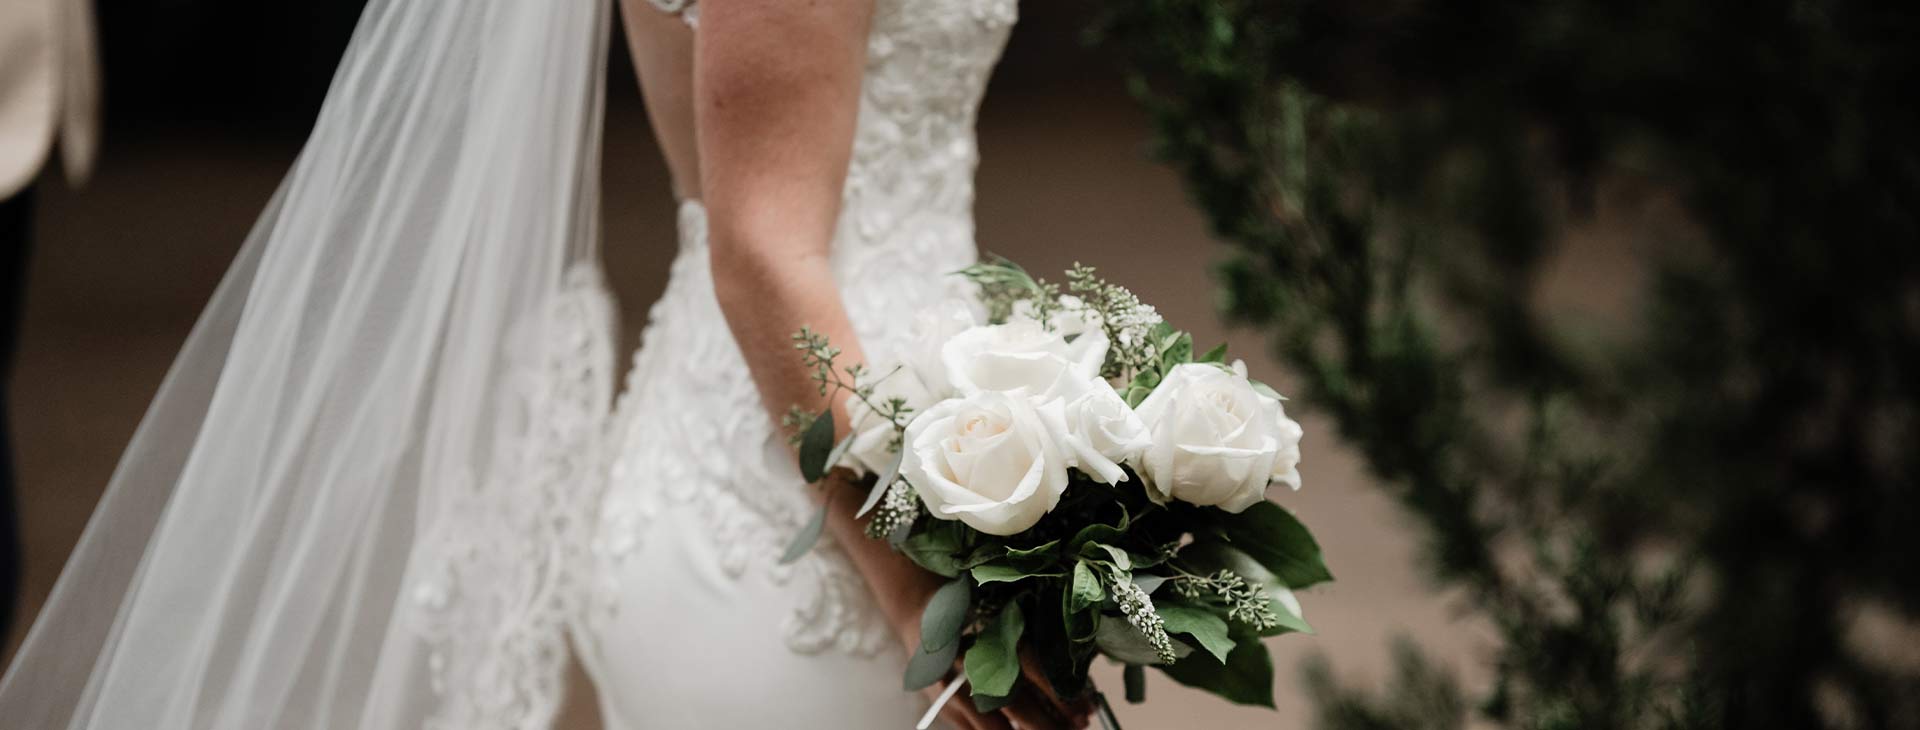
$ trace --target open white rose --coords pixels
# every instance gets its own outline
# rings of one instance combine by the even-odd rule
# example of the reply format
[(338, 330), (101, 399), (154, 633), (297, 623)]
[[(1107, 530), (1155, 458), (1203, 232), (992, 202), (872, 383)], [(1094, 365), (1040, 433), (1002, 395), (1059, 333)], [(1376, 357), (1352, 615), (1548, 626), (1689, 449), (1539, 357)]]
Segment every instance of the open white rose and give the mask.
[(1049, 422), (1067, 460), (1068, 464), (1109, 485), (1117, 484), (1127, 477), (1120, 465), (1133, 460), (1151, 444), (1145, 424), (1107, 381), (1096, 378), (1084, 382), (1083, 391), (1042, 407), (1040, 411)]
[(1097, 377), (1108, 350), (1108, 341), (1098, 330), (1085, 333), (1069, 344), (1062, 336), (1029, 319), (1016, 319), (1000, 325), (977, 326), (953, 336), (940, 349), (947, 379), (960, 394), (1022, 390), (1042, 402), (1079, 392), (1086, 381)]
[(1019, 395), (988, 391), (941, 402), (913, 420), (906, 430), (902, 474), (909, 480), (934, 518), (959, 520), (979, 531), (996, 535), (1011, 535), (1030, 528), (1057, 504), (1068, 483), (1065, 463), (1042, 420), (1029, 400)]
[(1299, 425), (1286, 417), (1279, 401), (1256, 391), (1242, 372), (1229, 371), (1213, 364), (1192, 363), (1175, 366), (1135, 411), (1150, 431), (1151, 443), (1136, 465), (1150, 497), (1158, 501), (1176, 499), (1197, 505), (1214, 506), (1235, 514), (1262, 500), (1270, 482), (1277, 479), (1298, 487)]
[(862, 475), (884, 472), (892, 463), (897, 454), (891, 449), (896, 432), (892, 422), (868, 405), (869, 400), (874, 406), (885, 407), (893, 397), (903, 399), (914, 414), (931, 405), (934, 399), (913, 368), (884, 365), (873, 368), (874, 392), (868, 401), (851, 395), (846, 403), (851, 430), (855, 434), (847, 452), (846, 465)]
[(982, 320), (978, 304), (969, 300), (956, 298), (945, 300), (916, 314), (910, 332), (910, 342), (902, 351), (908, 367), (913, 370), (923, 387), (936, 399), (943, 399), (954, 394), (953, 384), (947, 375), (942, 356), (943, 346), (956, 335), (977, 326)]

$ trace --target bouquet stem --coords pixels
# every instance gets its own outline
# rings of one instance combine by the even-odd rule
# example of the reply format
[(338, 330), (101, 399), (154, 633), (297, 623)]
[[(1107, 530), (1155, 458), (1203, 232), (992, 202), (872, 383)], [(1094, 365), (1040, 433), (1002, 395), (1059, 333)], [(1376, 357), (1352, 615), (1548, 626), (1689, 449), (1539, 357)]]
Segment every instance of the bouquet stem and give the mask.
[(915, 726), (916, 730), (928, 730), (946, 704), (956, 695), (960, 688), (966, 684), (966, 679), (964, 675), (955, 677), (936, 699)]

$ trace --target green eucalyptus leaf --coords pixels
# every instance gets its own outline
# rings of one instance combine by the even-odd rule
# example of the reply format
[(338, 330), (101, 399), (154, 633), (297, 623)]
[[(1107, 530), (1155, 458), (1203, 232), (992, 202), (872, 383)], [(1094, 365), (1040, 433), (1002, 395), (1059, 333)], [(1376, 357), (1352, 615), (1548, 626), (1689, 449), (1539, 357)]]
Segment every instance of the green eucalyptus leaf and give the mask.
[(1073, 572), (1070, 588), (1068, 592), (1067, 609), (1069, 613), (1076, 613), (1099, 604), (1106, 598), (1106, 591), (1094, 570), (1086, 562), (1076, 562)]
[(957, 577), (962, 570), (961, 562), (956, 556), (960, 548), (958, 537), (950, 530), (929, 529), (906, 537), (899, 546), (903, 554), (925, 569), (949, 578)]
[(1130, 408), (1137, 408), (1152, 392), (1152, 387), (1144, 387), (1136, 384), (1128, 386), (1124, 394), (1124, 399)]
[(960, 569), (966, 570), (1000, 560), (1006, 557), (1006, 550), (1003, 546), (990, 544), (978, 547), (959, 564)]
[(1195, 362), (1206, 363), (1224, 363), (1228, 350), (1228, 344), (1223, 342), (1205, 353), (1196, 359)]
[(858, 433), (851, 432), (836, 443), (826, 458), (823, 470), (823, 477), (825, 472), (841, 464)]
[(1143, 388), (1149, 392), (1159, 385), (1161, 378), (1161, 373), (1158, 369), (1149, 368), (1140, 370), (1128, 384), (1128, 388)]
[(1236, 631), (1235, 646), (1224, 663), (1209, 655), (1193, 655), (1160, 669), (1177, 682), (1209, 692), (1235, 703), (1274, 708), (1273, 687), (1274, 675), (1271, 657), (1266, 647), (1257, 636)]
[(1008, 548), (1005, 553), (1008, 558), (1019, 558), (1043, 555), (1051, 551), (1058, 546), (1060, 541), (1057, 539), (1033, 547), (1024, 549)]
[(1026, 578), (1037, 577), (1054, 578), (1063, 577), (1064, 573), (1052, 572), (1031, 572), (1014, 566), (1001, 564), (978, 565), (970, 570), (976, 582), (983, 584), (998, 582), (1016, 582)]
[(1087, 644), (1093, 640), (1100, 613), (1090, 608), (1098, 602), (1075, 607), (1075, 594), (1069, 578), (1069, 585), (1060, 592), (1062, 626), (1063, 632), (1070, 643), (1077, 645)]
[(1168, 578), (1162, 576), (1139, 574), (1135, 573), (1131, 581), (1146, 594), (1151, 595), (1155, 593), (1161, 586), (1167, 582)]
[(968, 580), (961, 578), (949, 582), (937, 589), (924, 609), (921, 619), (921, 634), (922, 650), (937, 650), (958, 643), (972, 599), (972, 587)]
[(1311, 634), (1315, 633), (1314, 629), (1307, 623), (1301, 613), (1299, 601), (1287, 587), (1275, 585), (1269, 585), (1266, 590), (1272, 603), (1273, 611), (1278, 620), (1278, 625), (1263, 632), (1262, 636), (1272, 636), (1292, 632)]
[(1263, 635), (1271, 636), (1292, 632), (1313, 633), (1300, 614), (1297, 598), (1277, 577), (1249, 555), (1235, 547), (1214, 540), (1192, 543), (1181, 551), (1181, 560), (1205, 574), (1224, 569), (1232, 571), (1253, 584), (1262, 587), (1276, 616), (1280, 621), (1279, 625), (1268, 630)]
[(1118, 568), (1123, 571), (1132, 571), (1131, 557), (1126, 550), (1107, 544), (1099, 542), (1088, 542), (1083, 545), (1080, 552), (1083, 557), (1098, 559), (1103, 553)]
[(779, 561), (781, 565), (791, 564), (811, 550), (821, 537), (827, 515), (827, 505), (823, 504), (815, 513), (814, 517), (797, 533), (788, 546)]
[(1332, 580), (1332, 576), (1324, 564), (1320, 548), (1306, 527), (1287, 510), (1272, 502), (1261, 501), (1238, 514), (1223, 516), (1218, 522), (1231, 543), (1270, 571), (1280, 583), (1295, 590)]
[(1205, 651), (1224, 664), (1235, 645), (1230, 635), (1229, 624), (1224, 618), (1202, 607), (1179, 604), (1163, 604), (1155, 607), (1162, 619), (1168, 632), (1188, 635), (1194, 638)]
[(940, 649), (929, 652), (923, 647), (913, 653), (905, 672), (903, 680), (903, 688), (908, 691), (914, 691), (930, 686), (944, 677), (951, 669), (958, 652), (959, 642), (955, 641)]
[(1250, 384), (1256, 392), (1267, 397), (1284, 402), (1289, 400), (1266, 384), (1259, 381), (1250, 379)]
[(1001, 696), (989, 695), (974, 690), (970, 698), (979, 713), (990, 713), (995, 712), (1011, 704), (1012, 700), (1011, 693)]
[[(1161, 664), (1161, 659), (1148, 638), (1123, 618), (1109, 617), (1100, 621), (1095, 633), (1095, 641), (1101, 650), (1110, 657), (1123, 663), (1147, 665)], [(1193, 650), (1191, 646), (1174, 639), (1172, 643), (1176, 657), (1184, 657)]]
[(1018, 603), (1009, 603), (1002, 611), (991, 619), (965, 654), (964, 669), (969, 682), (973, 685), (975, 693), (996, 696), (1008, 696), (1020, 674), (1017, 645), (1024, 628), (1024, 618)]
[(1163, 343), (1169, 340), (1179, 334), (1169, 322), (1161, 321), (1154, 326), (1151, 331), (1153, 338), (1157, 341)]
[(877, 478), (866, 499), (856, 513), (855, 518), (865, 517), (878, 503), (897, 479), (904, 452), (900, 451), (895, 453), (890, 466)]
[(829, 458), (835, 447), (833, 436), (835, 430), (834, 419), (831, 408), (817, 415), (802, 436), (799, 452), (799, 465), (802, 476), (809, 483), (816, 483), (822, 479), (830, 467)]
[(1193, 350), (1192, 339), (1190, 334), (1182, 332), (1172, 338), (1163, 345), (1161, 353), (1161, 365), (1163, 370), (1169, 371), (1175, 366), (1191, 362)]

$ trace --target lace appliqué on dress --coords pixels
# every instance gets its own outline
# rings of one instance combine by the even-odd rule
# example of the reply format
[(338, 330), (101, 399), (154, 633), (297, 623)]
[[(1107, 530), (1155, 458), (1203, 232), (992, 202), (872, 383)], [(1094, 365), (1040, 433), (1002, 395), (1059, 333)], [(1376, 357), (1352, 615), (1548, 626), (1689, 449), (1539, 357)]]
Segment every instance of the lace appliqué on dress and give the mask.
[(604, 477), (604, 424), (611, 400), (613, 310), (597, 270), (583, 265), (567, 273), (565, 285), (536, 319), (522, 323), (509, 341), (507, 384), (511, 391), (485, 477), (466, 474), (435, 495), (449, 506), (439, 524), (422, 526), (427, 536), (419, 541), (408, 593), (412, 624), (430, 648), (427, 671), (441, 703), (427, 727), (446, 730), (547, 729), (562, 700), (567, 628), (582, 597), (576, 586)]
[[(698, 202), (681, 208), (681, 246), (665, 295), (654, 305), (609, 437), (615, 452), (593, 556), (611, 566), (638, 554), (652, 522), (667, 504), (694, 505), (724, 573), (737, 579), (755, 570), (793, 589), (795, 603), (783, 627), (789, 648), (804, 654), (836, 649), (871, 656), (894, 642), (865, 585), (841, 548), (828, 539), (793, 565), (777, 564), (785, 545), (812, 513), (790, 453), (768, 418), (715, 300), (706, 252), (706, 220)], [(974, 261), (973, 177), (978, 158), (973, 128), (979, 103), (1017, 13), (1016, 0), (880, 0), (876, 3), (857, 127), (832, 262), (863, 349), (876, 358), (909, 341), (914, 311), (938, 304), (959, 281), (948, 274)], [(621, 571), (602, 568), (591, 620), (618, 620), (620, 598), (630, 587), (610, 584)], [(699, 0), (653, 0), (658, 8), (687, 16)]]

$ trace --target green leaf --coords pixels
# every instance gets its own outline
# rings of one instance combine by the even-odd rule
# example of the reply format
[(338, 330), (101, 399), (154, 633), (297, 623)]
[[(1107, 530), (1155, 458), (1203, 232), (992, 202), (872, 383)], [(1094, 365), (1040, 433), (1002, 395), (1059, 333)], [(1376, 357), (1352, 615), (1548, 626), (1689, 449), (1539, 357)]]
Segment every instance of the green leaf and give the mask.
[(1146, 594), (1151, 595), (1157, 591), (1168, 579), (1162, 576), (1140, 574), (1136, 573), (1133, 577), (1132, 582)]
[(814, 516), (791, 541), (779, 561), (781, 565), (791, 564), (811, 550), (821, 537), (827, 514), (827, 505), (823, 504), (816, 512)]
[(954, 578), (961, 573), (961, 561), (955, 556), (959, 549), (958, 537), (951, 530), (929, 529), (909, 536), (900, 544), (901, 552), (921, 567), (948, 578)]
[(1236, 632), (1236, 645), (1224, 663), (1216, 660), (1210, 655), (1193, 655), (1160, 669), (1177, 682), (1209, 692), (1235, 703), (1273, 708), (1273, 668), (1270, 654), (1259, 638), (1248, 633)]
[(829, 409), (816, 416), (803, 435), (799, 450), (799, 465), (802, 476), (809, 483), (816, 483), (822, 479), (830, 466), (829, 458), (835, 447), (833, 436), (835, 429), (833, 412)]
[(971, 602), (972, 594), (971, 584), (965, 578), (949, 581), (935, 592), (924, 609), (921, 619), (921, 634), (922, 650), (937, 650), (958, 643)]
[(1163, 370), (1169, 371), (1175, 366), (1191, 362), (1193, 348), (1191, 334), (1181, 332), (1164, 343), (1161, 350), (1161, 366)]
[(1106, 593), (1097, 575), (1086, 562), (1076, 562), (1074, 569), (1067, 604), (1068, 613), (1076, 613), (1099, 603), (1106, 599)]
[(1033, 577), (1049, 577), (1054, 578), (1063, 577), (1064, 574), (1055, 572), (1030, 572), (1014, 566), (1000, 564), (979, 565), (970, 570), (976, 582), (983, 584), (998, 582), (1016, 582), (1023, 579)]
[(1113, 563), (1116, 567), (1123, 571), (1132, 571), (1132, 561), (1126, 550), (1100, 542), (1088, 542), (1083, 545), (1080, 551), (1082, 557), (1098, 559), (1103, 552)]
[(1123, 677), (1125, 696), (1128, 702), (1134, 704), (1143, 703), (1146, 699), (1145, 673), (1142, 665), (1128, 664), (1123, 671)]
[(1313, 629), (1297, 611), (1298, 602), (1289, 589), (1283, 586), (1271, 585), (1267, 589), (1274, 613), (1278, 620), (1278, 626), (1262, 632), (1262, 636), (1273, 636), (1291, 632), (1311, 634), (1315, 633)]
[(1056, 539), (1030, 548), (1022, 549), (1008, 548), (1005, 555), (1010, 558), (1021, 558), (1041, 555), (1055, 549), (1059, 544), (1059, 540)]
[(977, 691), (972, 692), (971, 699), (977, 711), (983, 713), (991, 713), (999, 710), (1011, 704), (1012, 700), (1011, 694), (999, 696), (985, 694)]
[(964, 669), (969, 682), (973, 685), (975, 693), (996, 696), (1008, 696), (1021, 673), (1017, 650), (1018, 641), (1024, 629), (1024, 618), (1018, 603), (1010, 603), (988, 623), (965, 654)]
[(1235, 515), (1225, 515), (1220, 522), (1224, 532), (1234, 547), (1245, 553), (1270, 571), (1283, 584), (1296, 590), (1332, 580), (1332, 576), (1324, 564), (1320, 548), (1306, 527), (1288, 511), (1273, 502), (1262, 501)]
[(1226, 662), (1234, 646), (1227, 621), (1220, 616), (1202, 607), (1178, 604), (1161, 604), (1155, 608), (1162, 618), (1169, 633), (1185, 634), (1194, 638), (1209, 654), (1222, 663)]
[(955, 641), (940, 649), (929, 652), (924, 647), (914, 652), (906, 669), (903, 680), (903, 688), (908, 691), (914, 691), (930, 686), (944, 677), (951, 670), (958, 651), (959, 642)]
[[(1099, 648), (1110, 657), (1124, 663), (1147, 665), (1161, 664), (1160, 657), (1148, 638), (1123, 618), (1111, 617), (1100, 621), (1095, 633), (1095, 641)], [(1176, 657), (1184, 656), (1192, 651), (1192, 647), (1177, 640), (1171, 640)]]
[(1256, 392), (1267, 397), (1284, 402), (1289, 400), (1266, 384), (1259, 381), (1250, 379), (1250, 384)]
[(1205, 353), (1195, 360), (1195, 362), (1204, 363), (1224, 363), (1225, 361), (1228, 349), (1228, 344), (1223, 342)]
[(839, 441), (828, 454), (822, 472), (832, 469), (843, 461), (857, 434), (852, 432)]
[(1161, 380), (1161, 373), (1156, 366), (1148, 366), (1135, 374), (1134, 378), (1125, 386), (1123, 393), (1125, 399), (1130, 407), (1137, 407), (1157, 386)]
[(1290, 606), (1298, 604), (1292, 592), (1272, 573), (1246, 553), (1232, 546), (1215, 541), (1194, 542), (1182, 550), (1181, 559), (1201, 572), (1210, 573), (1219, 570), (1229, 570), (1264, 590), (1276, 615), (1280, 620), (1280, 625), (1266, 631), (1264, 635), (1272, 636), (1295, 631), (1312, 634), (1312, 629)]
[(855, 515), (856, 519), (863, 517), (871, 511), (884, 496), (893, 482), (897, 480), (904, 455), (904, 450), (896, 451), (891, 461), (890, 466), (878, 476), (867, 498)]

